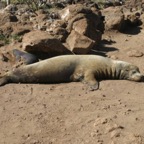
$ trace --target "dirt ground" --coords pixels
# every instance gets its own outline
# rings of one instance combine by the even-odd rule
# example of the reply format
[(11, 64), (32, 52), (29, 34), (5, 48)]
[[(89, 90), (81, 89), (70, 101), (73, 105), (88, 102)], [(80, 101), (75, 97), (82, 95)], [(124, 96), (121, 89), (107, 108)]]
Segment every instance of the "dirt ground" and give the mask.
[[(144, 144), (144, 84), (122, 80), (107, 80), (100, 82), (100, 89), (96, 91), (88, 91), (83, 84), (79, 83), (49, 84), (51, 85), (37, 84), (10, 84), (0, 87), (0, 144)], [(144, 56), (140, 57), (129, 57), (128, 53), (132, 50), (137, 50), (144, 53), (144, 29), (131, 30), (125, 34), (115, 32), (111, 33), (105, 33), (103, 37), (103, 42), (106, 42), (105, 46), (99, 49), (99, 54), (105, 55), (132, 63), (138, 66), (143, 74), (144, 72)], [(9, 64), (1, 63), (1, 70)]]

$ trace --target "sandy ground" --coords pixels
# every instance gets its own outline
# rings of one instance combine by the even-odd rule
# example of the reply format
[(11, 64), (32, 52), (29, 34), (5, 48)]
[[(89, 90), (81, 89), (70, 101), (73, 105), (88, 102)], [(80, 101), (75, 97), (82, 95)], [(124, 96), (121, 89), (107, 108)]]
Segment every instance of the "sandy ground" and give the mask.
[[(144, 144), (144, 83), (139, 83), (122, 80), (107, 80), (100, 82), (100, 89), (96, 91), (88, 91), (83, 84), (79, 83), (54, 84), (50, 85), (36, 84), (9, 84), (3, 87), (0, 87), (0, 144)], [(116, 33), (106, 33), (103, 37), (104, 41), (111, 39), (113, 41), (106, 44), (105, 47), (100, 48), (100, 53), (106, 55), (133, 63), (139, 67), (142, 73), (144, 73), (144, 69), (143, 64), (144, 60), (144, 56), (140, 57), (129, 57), (128, 52), (132, 50), (138, 50), (144, 53), (144, 30), (135, 29), (135, 31), (130, 31), (126, 34)], [(1, 62), (1, 71), (7, 64)]]

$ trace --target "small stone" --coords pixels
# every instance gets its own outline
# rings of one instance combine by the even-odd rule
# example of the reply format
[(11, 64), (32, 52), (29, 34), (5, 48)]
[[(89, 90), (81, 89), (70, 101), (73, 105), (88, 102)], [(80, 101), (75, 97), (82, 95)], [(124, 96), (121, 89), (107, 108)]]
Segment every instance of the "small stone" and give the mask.
[(136, 50), (132, 50), (128, 52), (127, 51), (127, 55), (130, 57), (142, 57), (144, 55), (143, 52)]
[(133, 111), (131, 109), (127, 109), (128, 112)]
[(102, 95), (102, 97), (106, 97), (106, 95)]
[(120, 136), (120, 132), (118, 131), (112, 131), (111, 134), (111, 138), (118, 137)]
[(136, 118), (134, 119), (137, 121), (140, 119)]
[(8, 61), (8, 59), (5, 55), (4, 57), (4, 54), (0, 54), (0, 60), (6, 62)]
[(108, 119), (106, 118), (97, 118), (94, 124), (94, 126), (96, 126), (102, 124), (106, 124), (108, 121)]
[(119, 58), (115, 55), (111, 55), (111, 56), (108, 57), (115, 60), (116, 60)]
[(112, 125), (108, 125), (106, 129), (106, 132), (104, 133), (108, 133), (114, 131), (118, 129), (124, 129), (124, 127), (116, 124)]

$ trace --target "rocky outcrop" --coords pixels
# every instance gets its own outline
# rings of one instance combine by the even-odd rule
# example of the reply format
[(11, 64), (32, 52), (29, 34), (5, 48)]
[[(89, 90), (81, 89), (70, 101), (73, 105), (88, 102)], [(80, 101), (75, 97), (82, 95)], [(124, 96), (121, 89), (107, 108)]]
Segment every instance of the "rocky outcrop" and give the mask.
[(89, 8), (85, 7), (81, 4), (76, 4), (78, 5), (70, 5), (63, 9), (59, 12), (60, 18), (63, 20), (68, 21), (78, 14), (81, 13), (88, 14), (92, 12)]
[(73, 30), (68, 37), (66, 41), (69, 47), (68, 48), (68, 49), (76, 54), (87, 54), (94, 45), (94, 41), (87, 37)]
[(126, 7), (110, 7), (108, 8), (107, 8), (103, 10), (102, 9), (102, 13), (105, 17), (105, 29), (108, 30), (116, 30), (122, 32), (126, 30), (128, 29), (126, 28), (132, 27), (136, 27), (141, 25), (142, 23), (140, 16), (141, 18), (141, 12), (139, 11), (135, 11), (131, 12), (130, 10), (125, 8)]
[(10, 22), (17, 22), (18, 20), (16, 16), (6, 12), (4, 13), (0, 13), (0, 26), (3, 26), (5, 23)]
[(89, 52), (91, 48), (92, 48), (100, 43), (102, 35), (104, 31), (104, 25), (101, 12), (97, 9), (95, 3), (89, 3), (85, 2), (88, 6), (81, 4), (75, 4), (66, 6), (64, 9), (55, 11), (48, 12), (41, 10), (34, 12), (30, 11), (28, 7), (17, 6), (11, 5), (3, 10), (4, 14), (0, 13), (1, 19), (0, 27), (2, 34), (9, 38), (13, 36), (19, 36), (23, 43), (23, 49), (26, 51), (40, 51), (48, 53), (55, 53), (64, 54), (70, 51), (74, 53), (81, 54), (85, 54)]
[[(59, 12), (60, 18), (68, 23), (66, 28), (69, 34), (68, 38), (66, 40), (66, 44), (67, 42), (70, 47), (70, 49), (73, 53), (74, 52), (82, 54), (84, 51), (84, 54), (89, 52), (90, 48), (92, 48), (95, 44), (95, 46), (100, 43), (102, 34), (104, 30), (104, 26), (101, 13), (97, 10), (96, 9), (92, 11), (90, 8), (86, 7), (81, 4), (76, 4), (78, 5), (71, 5), (65, 8)], [(71, 38), (72, 38), (72, 36), (77, 38), (73, 38), (71, 42), (70, 39)], [(85, 46), (84, 43), (86, 42), (82, 42), (86, 40), (87, 41)], [(84, 40), (80, 41), (82, 40), (80, 39), (86, 39)], [(88, 46), (86, 49), (86, 45)]]
[(43, 52), (48, 53), (54, 55), (58, 55), (70, 53), (64, 45), (57, 39), (53, 36), (47, 33), (47, 32), (40, 31), (36, 30), (38, 31), (32, 31), (27, 34), (24, 35), (23, 40), (23, 50), (29, 52)]
[(140, 26), (142, 23), (140, 16), (141, 18), (141, 12), (140, 11), (136, 11), (132, 12), (125, 9), (123, 9), (124, 14), (125, 18), (125, 25), (126, 27), (130, 26), (137, 27), (135, 26)]
[(96, 43), (98, 44), (101, 40), (101, 36), (102, 36), (101, 32), (99, 30), (95, 29), (96, 25), (97, 24), (95, 24), (90, 20), (86, 20), (88, 19), (84, 18), (80, 20), (79, 20), (75, 22), (74, 22), (73, 26), (73, 30), (74, 30), (82, 35), (84, 35), (91, 39)]
[(124, 19), (124, 15), (122, 9), (119, 7), (109, 7), (107, 8), (103, 10), (102, 9), (102, 13), (105, 17), (105, 29), (108, 30), (117, 30), (121, 31), (123, 29)]

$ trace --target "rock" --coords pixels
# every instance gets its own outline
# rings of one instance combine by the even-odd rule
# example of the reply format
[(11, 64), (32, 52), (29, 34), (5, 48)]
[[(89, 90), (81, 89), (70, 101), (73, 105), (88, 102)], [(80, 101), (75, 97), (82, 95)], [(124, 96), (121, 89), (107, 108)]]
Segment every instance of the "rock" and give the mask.
[(103, 5), (104, 8), (111, 7), (120, 6), (124, 4), (124, 1), (122, 0), (106, 0), (104, 4), (103, 3), (104, 7)]
[(82, 19), (78, 21), (74, 22), (73, 27), (74, 30), (81, 34), (86, 36), (91, 39), (95, 41), (95, 43), (98, 43), (96, 44), (100, 43), (102, 35), (102, 33), (98, 30), (96, 28), (96, 23), (95, 25), (92, 23), (93, 22), (85, 18), (83, 19)]
[(54, 21), (52, 22), (54, 23), (51, 23), (50, 27), (54, 28), (52, 29), (60, 27), (62, 28), (66, 28), (66, 22), (62, 20), (56, 20)]
[(73, 28), (74, 30), (83, 35), (86, 35), (89, 24), (88, 25), (88, 20), (85, 18), (79, 20), (75, 22), (74, 21)]
[(105, 133), (109, 133), (116, 130), (120, 129), (124, 129), (124, 127), (116, 124), (111, 124), (113, 125), (107, 125), (105, 132)]
[(48, 14), (39, 14), (36, 18), (36, 20), (38, 23), (48, 20), (49, 17)]
[(7, 56), (6, 58), (4, 54), (0, 53), (0, 60), (6, 62), (8, 61), (8, 59)]
[(105, 23), (106, 21), (105, 25), (105, 29), (108, 30), (116, 30), (120, 31), (123, 30), (124, 19), (124, 15), (121, 8), (119, 7), (109, 7), (103, 10), (102, 11), (102, 15), (106, 16), (105, 17)]
[(23, 22), (30, 21), (30, 16), (26, 14), (22, 14), (21, 16), (17, 16), (20, 22)]
[(25, 25), (21, 23), (16, 23), (18, 24), (13, 24), (12, 26), (13, 30), (12, 35), (23, 35), (31, 31), (32, 30), (32, 26), (29, 24)]
[(77, 4), (75, 5), (70, 5), (65, 8), (61, 10), (60, 10), (59, 14), (61, 19), (67, 21), (68, 21), (79, 13), (83, 13), (87, 14), (92, 13), (91, 9), (90, 9), (86, 7), (81, 4)]
[(66, 29), (66, 23), (62, 20), (56, 20), (52, 23), (50, 23), (49, 27), (48, 25), (46, 31), (51, 34), (54, 35), (56, 36), (54, 37), (58, 37), (56, 38), (63, 42), (65, 41), (68, 35), (68, 33)]
[[(69, 34), (70, 32), (70, 36), (67, 37), (70, 37), (66, 40), (69, 46), (70, 46), (70, 50), (74, 52), (74, 51), (80, 53), (87, 53), (92, 45), (89, 43), (94, 43), (96, 46), (101, 40), (102, 34), (104, 30), (104, 24), (102, 19), (100, 18), (102, 17), (100, 12), (95, 10), (92, 11), (91, 9), (81, 4), (74, 4), (76, 5), (72, 5), (68, 6), (61, 11), (59, 12), (60, 18), (68, 23), (66, 28), (68, 32)], [(71, 43), (70, 40), (71, 35), (81, 35), (79, 36), (83, 39), (87, 38), (89, 42), (86, 44), (88, 44), (86, 49), (86, 46), (82, 45), (81, 46), (87, 51), (79, 52), (77, 51), (79, 46), (77, 44), (79, 43), (80, 45), (80, 39), (78, 43), (77, 42), (78, 40), (74, 38), (71, 39), (73, 39)], [(73, 30), (78, 33), (76, 33), (72, 32)], [(76, 40), (75, 42), (73, 41)]]
[(55, 28), (52, 33), (54, 35), (56, 36), (54, 37), (58, 37), (56, 38), (62, 42), (66, 42), (65, 41), (68, 35), (68, 33), (65, 28), (63, 28), (57, 27), (59, 28)]
[(16, 16), (6, 12), (4, 13), (0, 13), (0, 26), (2, 26), (8, 22), (17, 22), (18, 20)]
[(16, 12), (16, 15), (22, 16), (20, 15), (28, 13), (30, 14), (31, 12), (30, 8), (26, 5), (22, 5), (21, 8), (20, 6)]
[(75, 4), (77, 5), (72, 5), (67, 7), (60, 12), (60, 17), (63, 21), (64, 20), (68, 22), (67, 29), (69, 33), (72, 29), (73, 23), (80, 20), (84, 18), (86, 18), (89, 23), (91, 22), (91, 24), (94, 28), (100, 30), (103, 34), (104, 28), (103, 21), (102, 17), (101, 12), (97, 10), (93, 10), (93, 11), (89, 8), (86, 7), (81, 4)]
[(112, 131), (111, 134), (111, 138), (118, 137), (120, 137), (120, 133), (121, 135), (120, 131), (116, 130), (114, 131)]
[(140, 18), (142, 22), (142, 28), (144, 28), (144, 13), (143, 13)]
[(27, 23), (27, 25), (26, 25), (22, 23), (16, 23), (9, 22), (5, 23), (2, 27), (1, 25), (0, 28), (2, 32), (3, 35), (7, 37), (15, 35), (17, 36), (18, 35), (24, 35), (26, 33), (30, 32), (32, 30), (32, 26), (31, 25)]
[(80, 13), (76, 15), (68, 21), (67, 29), (69, 33), (70, 31), (71, 33), (71, 31), (73, 27), (73, 23), (80, 20), (85, 18), (85, 14), (81, 13)]
[(6, 22), (4, 25), (0, 26), (0, 28), (4, 36), (7, 37), (10, 35), (12, 35), (10, 34), (14, 31), (13, 30), (11, 22)]
[[(93, 46), (101, 41), (102, 34), (104, 30), (103, 23), (101, 19), (101, 13), (95, 9), (92, 10), (82, 4), (76, 4), (74, 5), (70, 5), (63, 9), (59, 14), (61, 19), (54, 19), (49, 17), (50, 15), (44, 11), (40, 10), (34, 13), (30, 11), (28, 7), (24, 7), (24, 8), (18, 6), (18, 10), (13, 13), (18, 17), (18, 22), (15, 23), (12, 19), (8, 19), (10, 14), (11, 17), (11, 14), (7, 12), (5, 14), (4, 20), (2, 21), (5, 21), (2, 26), (0, 26), (3, 35), (9, 38), (14, 35), (19, 36), (20, 36), (21, 40), (23, 36), (23, 50), (30, 52), (33, 51), (38, 51), (50, 53), (65, 54), (70, 52), (69, 50), (76, 53), (84, 54), (88, 53)], [(73, 39), (72, 35), (77, 37)], [(64, 13), (69, 10), (69, 13)], [(32, 31), (32, 30), (36, 30), (37, 31)], [(72, 41), (70, 39), (71, 37)], [(6, 21), (5, 19), (6, 16)], [(17, 41), (20, 42), (22, 41)]]
[(94, 41), (89, 38), (85, 36), (80, 34), (77, 32), (73, 30), (70, 34), (66, 40), (66, 41), (69, 46), (69, 50), (70, 50), (75, 53), (78, 54), (87, 54), (94, 45)]
[(99, 125), (103, 125), (108, 123), (109, 121), (109, 119), (105, 118), (98, 118), (95, 120), (94, 127), (97, 127)]
[(142, 57), (144, 54), (141, 52), (137, 50), (132, 50), (128, 52), (127, 51), (127, 55), (130, 57)]
[(15, 6), (17, 5), (11, 4), (7, 6), (4, 8), (4, 10), (5, 12), (14, 13), (19, 9)]
[(124, 12), (125, 18), (125, 23), (126, 27), (133, 26), (139, 26), (143, 23), (142, 22), (140, 18), (140, 15), (142, 15), (138, 12), (126, 12), (125, 14)]
[(53, 36), (49, 34), (46, 32), (35, 30), (37, 31), (31, 31), (31, 32), (24, 35), (23, 40), (23, 50), (29, 52), (44, 52), (54, 55), (65, 54), (70, 53), (69, 50), (67, 50), (65, 46), (57, 39)]

